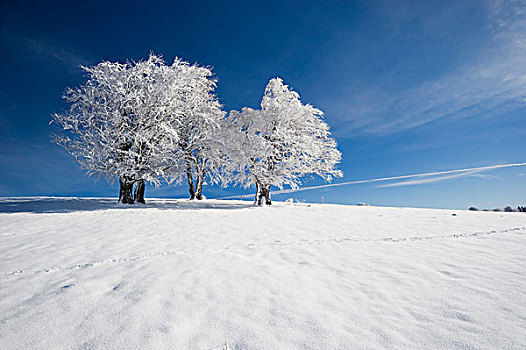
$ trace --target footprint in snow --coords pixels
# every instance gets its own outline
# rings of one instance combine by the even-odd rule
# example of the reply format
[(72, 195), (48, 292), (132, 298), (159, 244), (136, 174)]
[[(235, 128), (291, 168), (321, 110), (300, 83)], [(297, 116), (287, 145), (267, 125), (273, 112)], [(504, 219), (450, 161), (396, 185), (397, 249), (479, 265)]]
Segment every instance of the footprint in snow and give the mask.
[(462, 321), (471, 323), (472, 322), (473, 322), (471, 318), (467, 315), (460, 313), (455, 314), (456, 318)]
[(67, 284), (62, 286), (56, 293), (61, 293), (68, 289), (69, 289), (74, 286), (76, 285), (73, 283), (70, 284)]

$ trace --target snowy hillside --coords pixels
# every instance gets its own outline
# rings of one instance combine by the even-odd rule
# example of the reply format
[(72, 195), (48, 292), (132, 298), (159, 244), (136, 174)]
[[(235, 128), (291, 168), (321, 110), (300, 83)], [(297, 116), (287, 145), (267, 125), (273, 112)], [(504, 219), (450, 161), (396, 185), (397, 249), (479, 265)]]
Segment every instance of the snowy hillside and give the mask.
[(526, 349), (526, 214), (326, 205), (291, 205), (276, 203), (271, 207), (252, 207), (249, 202), (223, 201), (150, 200), (147, 205), (123, 206), (110, 199), (0, 199), (0, 349), (378, 349)]

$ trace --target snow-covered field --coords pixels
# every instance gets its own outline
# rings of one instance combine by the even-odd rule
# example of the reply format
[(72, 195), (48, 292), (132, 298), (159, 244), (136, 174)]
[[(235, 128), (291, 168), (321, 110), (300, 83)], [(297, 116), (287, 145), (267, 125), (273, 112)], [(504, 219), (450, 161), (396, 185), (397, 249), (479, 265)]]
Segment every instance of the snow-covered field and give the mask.
[(254, 207), (247, 202), (223, 201), (150, 200), (147, 205), (125, 206), (115, 204), (113, 199), (0, 199), (0, 349), (416, 349), (526, 349), (526, 214), (519, 213), (470, 212), (466, 211), (324, 205), (291, 205), (276, 203), (271, 207)]

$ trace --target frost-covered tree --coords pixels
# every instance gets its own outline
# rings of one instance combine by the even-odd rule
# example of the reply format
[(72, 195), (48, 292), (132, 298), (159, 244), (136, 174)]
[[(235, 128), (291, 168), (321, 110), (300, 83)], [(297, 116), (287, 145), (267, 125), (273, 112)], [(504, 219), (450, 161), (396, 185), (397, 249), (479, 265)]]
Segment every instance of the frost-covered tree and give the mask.
[(330, 182), (333, 176), (342, 177), (341, 171), (335, 168), (341, 158), (341, 154), (337, 149), (337, 144), (330, 134), (328, 125), (323, 121), (323, 112), (310, 105), (303, 105), (298, 94), (290, 89), (279, 77), (270, 80), (265, 90), (260, 109), (243, 108), (241, 112), (232, 111), (229, 116), (229, 121), (234, 125), (230, 138), (237, 141), (231, 143), (230, 156), (230, 169), (238, 167), (240, 171), (231, 173), (231, 180), (247, 187), (252, 184), (256, 185), (257, 190), (255, 202), (260, 205), (264, 197), (266, 204), (271, 204), (270, 189), (273, 185), (282, 188), (286, 184), (296, 189), (301, 183), (301, 178), (308, 174), (316, 174)]
[(178, 183), (186, 179), (191, 199), (203, 199), (202, 188), (206, 178), (212, 182), (217, 182), (219, 168), (221, 160), (221, 145), (223, 141), (220, 136), (221, 128), (225, 121), (222, 107), (214, 93), (217, 82), (209, 68), (194, 65), (187, 68), (191, 71), (184, 93), (180, 94), (181, 102), (181, 110), (174, 126), (178, 141), (178, 152), (174, 153), (173, 166), (167, 171), (171, 181)]
[[(71, 105), (69, 110), (65, 113), (54, 115), (54, 120), (64, 131), (55, 137), (55, 142), (61, 145), (76, 158), (89, 175), (97, 175), (112, 180), (118, 177), (120, 185), (119, 200), (125, 203), (144, 202), (144, 190), (145, 182), (149, 182), (157, 186), (162, 179), (171, 179), (177, 172), (186, 169), (180, 164), (184, 151), (181, 146), (185, 141), (178, 130), (188, 126), (183, 124), (188, 106), (195, 101), (194, 97), (204, 87), (195, 85), (203, 75), (202, 68), (176, 58), (172, 65), (166, 65), (161, 57), (151, 54), (147, 61), (122, 63), (102, 62), (92, 67), (82, 67), (87, 73), (87, 82), (79, 87), (67, 90), (64, 97)], [(136, 184), (135, 195), (133, 191), (133, 185)]]

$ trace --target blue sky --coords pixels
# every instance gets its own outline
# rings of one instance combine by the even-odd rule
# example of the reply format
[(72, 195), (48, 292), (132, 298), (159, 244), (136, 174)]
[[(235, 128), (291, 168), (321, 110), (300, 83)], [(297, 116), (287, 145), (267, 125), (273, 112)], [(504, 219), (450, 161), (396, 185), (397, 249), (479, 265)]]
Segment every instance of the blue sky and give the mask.
[[(181, 2), (173, 1), (160, 2), (46, 1), (3, 1), (0, 5), (0, 196), (56, 195), (61, 196), (117, 196), (117, 185), (85, 177), (78, 165), (65, 151), (50, 143), (51, 114), (67, 108), (60, 96), (66, 87), (79, 85), (85, 80), (79, 65), (91, 65), (103, 60), (119, 61), (145, 59), (150, 51), (163, 55), (169, 61), (178, 56), (190, 61), (212, 66), (219, 81), (217, 92), (226, 110), (258, 106), (265, 86), (270, 78), (279, 76), (301, 95), (303, 101), (322, 109), (343, 154), (341, 166), (345, 177), (338, 182), (526, 161), (526, 4), (522, 1), (386, 1)], [(278, 201), (291, 197), (319, 203), (323, 195), (325, 202), (449, 208), (488, 207), (526, 205), (526, 167), (516, 167), (411, 185), (383, 187), (375, 183), (337, 187), (275, 196)], [(153, 188), (149, 186), (146, 195), (152, 197), (186, 197), (185, 186)], [(250, 192), (244, 189), (207, 187), (204, 194), (213, 198)], [(321, 179), (305, 178), (305, 186), (322, 185)]]

